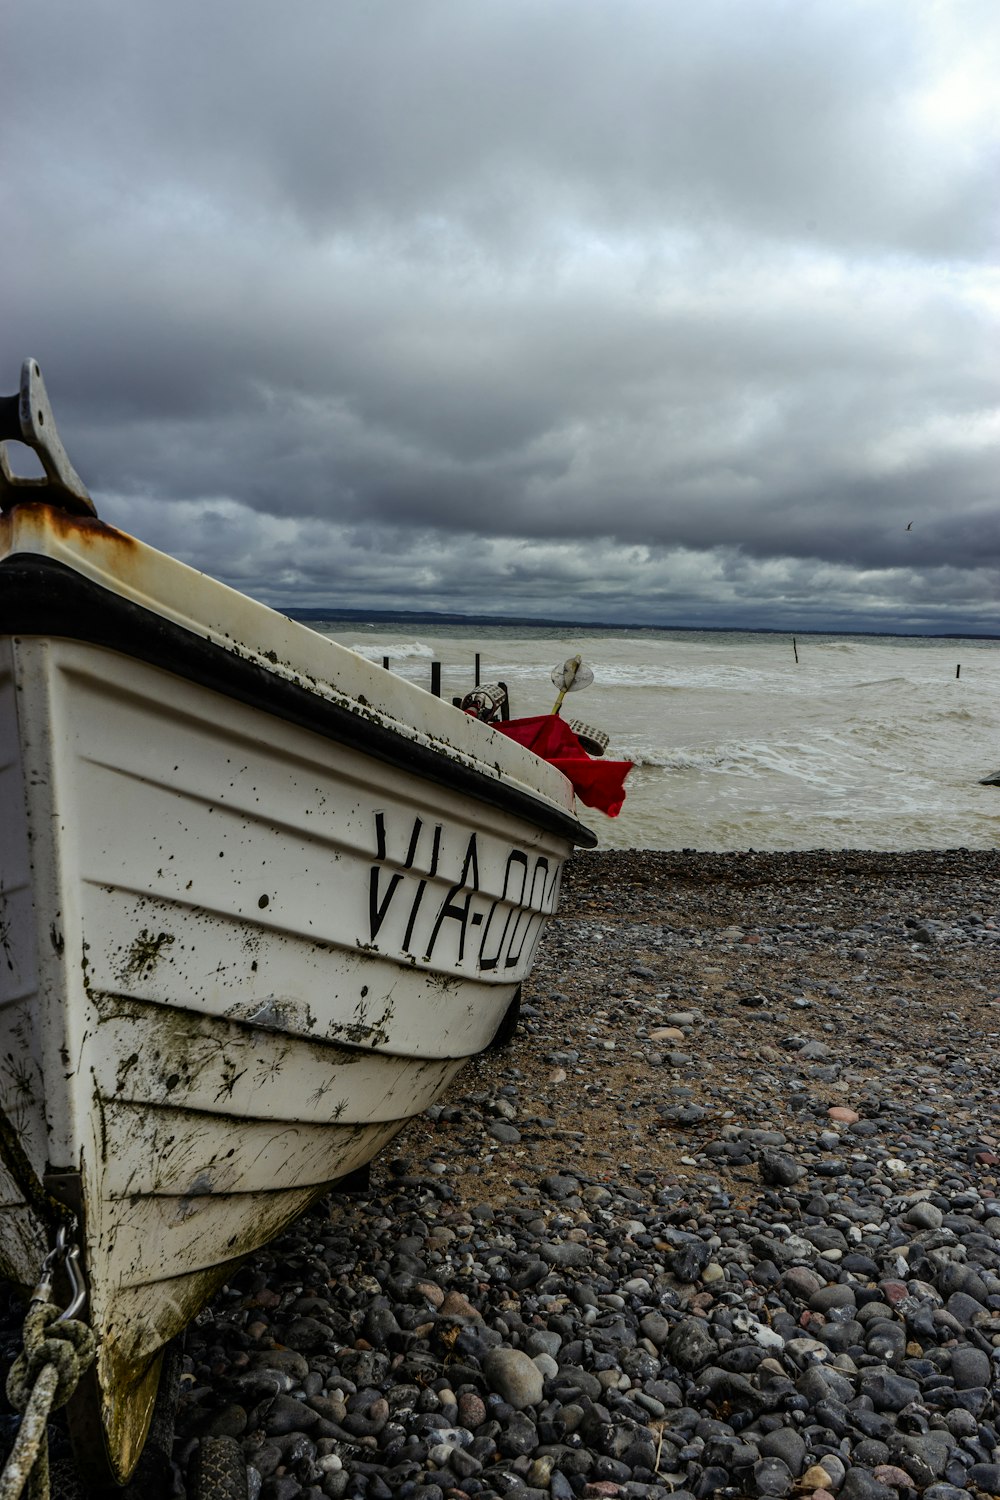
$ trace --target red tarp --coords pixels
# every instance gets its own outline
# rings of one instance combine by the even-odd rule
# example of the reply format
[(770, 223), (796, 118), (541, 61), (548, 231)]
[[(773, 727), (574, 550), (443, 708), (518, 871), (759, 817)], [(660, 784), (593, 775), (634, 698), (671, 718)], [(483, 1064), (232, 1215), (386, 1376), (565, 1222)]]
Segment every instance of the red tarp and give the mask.
[(556, 767), (570, 780), (580, 801), (613, 817), (618, 816), (625, 799), (624, 781), (633, 764), (625, 761), (609, 761), (589, 756), (567, 723), (557, 715), (550, 714), (495, 723), (491, 727), (513, 739)]

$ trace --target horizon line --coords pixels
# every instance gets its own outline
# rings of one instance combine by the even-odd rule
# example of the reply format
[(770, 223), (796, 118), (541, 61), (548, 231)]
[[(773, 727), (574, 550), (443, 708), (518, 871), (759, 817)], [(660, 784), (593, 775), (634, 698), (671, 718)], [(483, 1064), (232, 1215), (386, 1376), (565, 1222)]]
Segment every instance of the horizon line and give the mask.
[(808, 626), (796, 627), (752, 625), (663, 624), (647, 621), (611, 622), (604, 620), (574, 618), (472, 614), (450, 610), (416, 610), (380, 608), (298, 606), (285, 607), (271, 605), (274, 609), (292, 619), (304, 622), (326, 620), (387, 622), (396, 620), (419, 623), (462, 624), (486, 626), (510, 626), (613, 630), (655, 630), (667, 632), (744, 633), (786, 635), (794, 638), (819, 635), (888, 637), (951, 640), (960, 639), (994, 641), (1000, 639), (1000, 634), (970, 630), (956, 630), (824, 627)]

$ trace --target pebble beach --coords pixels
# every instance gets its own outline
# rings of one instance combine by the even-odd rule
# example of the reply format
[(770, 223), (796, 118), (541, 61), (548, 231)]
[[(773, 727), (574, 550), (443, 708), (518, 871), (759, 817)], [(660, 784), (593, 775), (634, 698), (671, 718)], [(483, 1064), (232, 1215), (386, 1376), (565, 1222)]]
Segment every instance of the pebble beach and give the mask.
[(1000, 1494), (1000, 1118), (996, 1104), (1000, 1034), (1000, 855), (965, 849), (901, 854), (617, 851), (575, 856), (524, 997), (517, 1034), (461, 1074), (448, 1098), (413, 1123), (374, 1166), (369, 1187), (325, 1200), (280, 1241), (245, 1265), (188, 1332), (174, 1452), (174, 1492), (182, 1494), (202, 1440), (230, 1436), (241, 1446), (252, 1500), (493, 1500), (663, 1500), (720, 1495), (899, 1500)]

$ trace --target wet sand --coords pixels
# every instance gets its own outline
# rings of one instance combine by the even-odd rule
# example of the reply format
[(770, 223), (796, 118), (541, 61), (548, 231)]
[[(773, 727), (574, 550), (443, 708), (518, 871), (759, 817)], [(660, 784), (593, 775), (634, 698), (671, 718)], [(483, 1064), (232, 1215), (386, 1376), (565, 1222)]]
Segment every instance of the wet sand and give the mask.
[[(452, 1097), (466, 1100), (507, 1087), (515, 1092), (520, 1140), (503, 1145), (485, 1131), (462, 1130), (450, 1111), (417, 1122), (396, 1142), (395, 1155), (440, 1159), (460, 1194), (511, 1196), (511, 1173), (524, 1179), (571, 1160), (594, 1175), (625, 1178), (641, 1170), (687, 1182), (719, 1167), (699, 1153), (727, 1125), (770, 1127), (804, 1139), (815, 1124), (817, 1107), (930, 1100), (966, 1114), (979, 1112), (985, 1148), (996, 1144), (998, 1123), (994, 1098), (1000, 1031), (1000, 853), (958, 850), (887, 854), (862, 851), (716, 854), (632, 850), (576, 855), (566, 870), (560, 914), (549, 930), (524, 993), (522, 1021), (513, 1044), (487, 1056), (461, 1074)], [(829, 1048), (830, 1058), (802, 1059), (802, 1044)], [(673, 1037), (663, 1035), (674, 1015), (690, 1016)], [(685, 1105), (705, 1112), (702, 1119), (677, 1120)], [(481, 1112), (475, 1104), (465, 1103), (467, 1121)]]

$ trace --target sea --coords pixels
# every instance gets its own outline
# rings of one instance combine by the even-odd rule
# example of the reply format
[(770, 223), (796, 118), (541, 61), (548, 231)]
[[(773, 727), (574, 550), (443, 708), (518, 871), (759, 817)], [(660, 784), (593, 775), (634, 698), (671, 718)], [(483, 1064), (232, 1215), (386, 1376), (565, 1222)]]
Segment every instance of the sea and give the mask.
[(593, 672), (593, 684), (566, 697), (562, 712), (609, 735), (607, 757), (633, 761), (624, 808), (616, 819), (583, 809), (603, 848), (693, 849), (702, 851), (993, 848), (1000, 842), (1000, 785), (981, 785), (982, 779), (1000, 773), (1000, 640), (856, 635), (787, 635), (774, 633), (652, 629), (344, 621), (308, 621), (311, 627), (430, 691), (432, 664), (439, 662), (443, 697), (462, 697), (474, 684), (477, 653), (482, 683), (506, 682), (514, 718), (549, 712), (556, 702), (552, 674), (578, 653)]

